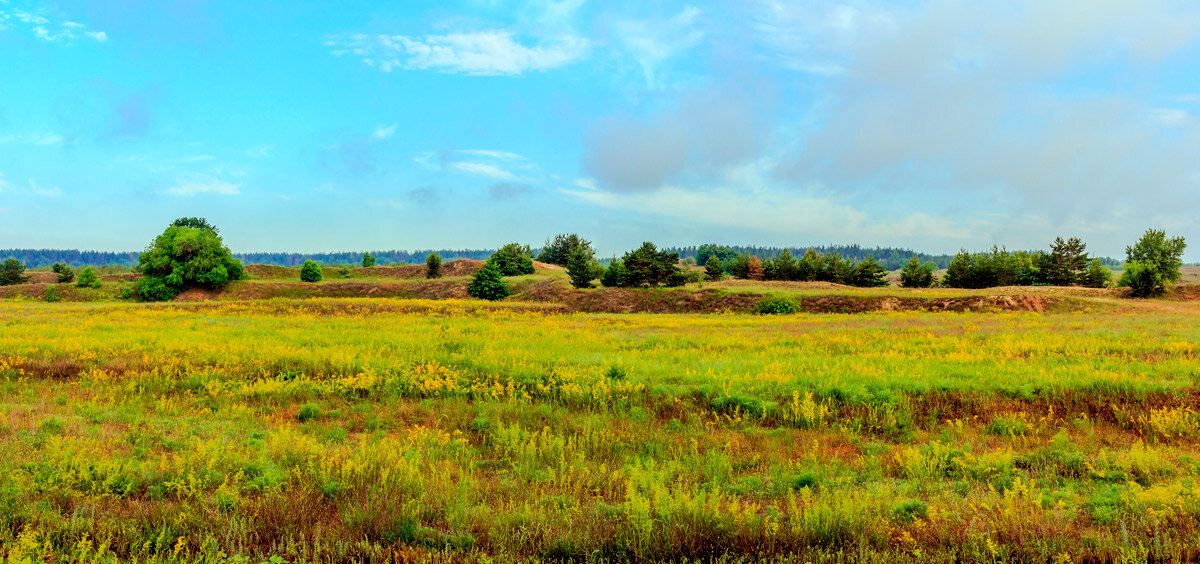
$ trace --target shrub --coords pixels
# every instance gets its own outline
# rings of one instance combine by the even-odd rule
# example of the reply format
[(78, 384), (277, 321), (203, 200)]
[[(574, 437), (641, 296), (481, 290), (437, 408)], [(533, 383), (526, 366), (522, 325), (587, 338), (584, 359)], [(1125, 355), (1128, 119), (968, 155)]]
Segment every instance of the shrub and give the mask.
[(756, 312), (765, 315), (793, 314), (799, 311), (799, 305), (793, 298), (782, 296), (772, 296), (762, 299), (756, 306)]
[(705, 268), (705, 278), (709, 281), (718, 281), (724, 278), (725, 274), (725, 270), (717, 256), (718, 255), (714, 253), (708, 255), (708, 258), (704, 264)]
[(509, 296), (509, 290), (503, 281), (500, 269), (495, 263), (488, 261), (477, 271), (467, 289), (469, 294), (474, 297), (491, 301), (497, 301)]
[(73, 281), (76, 276), (74, 269), (70, 266), (64, 263), (54, 263), (51, 271), (57, 274), (57, 281), (60, 283), (68, 283)]
[(220, 288), (232, 281), (244, 278), (245, 274), (241, 262), (233, 258), (228, 248), (224, 246), (217, 230), (201, 218), (181, 218), (168, 227), (140, 256), (137, 269), (142, 275), (139, 285), (139, 293), (143, 300), (169, 300), (188, 287), (197, 286), (212, 288)]
[(532, 252), (528, 246), (515, 243), (510, 243), (500, 248), (486, 261), (495, 265), (498, 269), (502, 276), (516, 276), (528, 274), (533, 274), (535, 270), (532, 263)]
[(76, 281), (76, 287), (82, 287), (99, 288), (101, 283), (97, 270), (91, 266), (86, 266), (79, 274)]
[(323, 280), (323, 273), (322, 268), (319, 264), (312, 260), (306, 260), (301, 267), (300, 275), (300, 279), (305, 282), (310, 282), (314, 283)]
[(60, 298), (57, 293), (57, 286), (52, 284), (46, 287), (43, 297), (43, 301), (52, 303), (60, 301)]
[(368, 268), (376, 266), (376, 258), (368, 252), (364, 252), (361, 261), (361, 267)]
[(441, 270), (442, 260), (439, 254), (432, 252), (426, 257), (426, 279), (433, 279), (441, 277)]
[(7, 258), (0, 266), (0, 286), (7, 285), (24, 284), (29, 278), (23, 275), (25, 268), (24, 264), (15, 258)]
[(917, 519), (921, 519), (926, 517), (928, 512), (928, 503), (915, 499), (909, 499), (895, 506), (894, 513), (897, 519), (904, 523), (909, 523)]

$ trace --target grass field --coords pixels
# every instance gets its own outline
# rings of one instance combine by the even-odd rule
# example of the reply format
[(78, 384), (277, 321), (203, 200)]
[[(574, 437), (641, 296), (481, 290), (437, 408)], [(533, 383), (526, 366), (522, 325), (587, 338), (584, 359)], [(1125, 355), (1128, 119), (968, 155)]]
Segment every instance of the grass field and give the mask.
[(941, 313), (805, 314), (788, 316), (579, 314), (530, 303), (369, 299), (279, 300), (173, 304), (0, 302), (0, 481), (0, 550), (10, 562), (77, 561), (639, 561), (1180, 562), (1200, 558), (1200, 464), (1198, 402), (1200, 326), (1193, 303), (1061, 313)]

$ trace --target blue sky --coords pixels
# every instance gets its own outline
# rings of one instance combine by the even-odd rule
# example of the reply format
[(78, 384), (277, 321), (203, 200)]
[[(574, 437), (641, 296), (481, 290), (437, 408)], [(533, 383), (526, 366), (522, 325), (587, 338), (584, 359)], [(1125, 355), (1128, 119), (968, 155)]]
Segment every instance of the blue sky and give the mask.
[(1200, 261), (1200, 4), (1162, 0), (711, 1), (525, 0), (282, 2), (179, 0), (0, 0), (0, 246), (139, 250), (175, 216), (203, 215), (218, 226), (234, 251), (493, 247), (513, 239), (535, 245), (557, 232), (580, 232), (606, 256), (650, 239), (662, 244), (732, 243), (789, 245), (855, 243), (947, 252), (988, 247), (1044, 248), (1055, 235), (1079, 235), (1098, 253), (1114, 256), (1152, 225), (1193, 240), (1188, 259)]

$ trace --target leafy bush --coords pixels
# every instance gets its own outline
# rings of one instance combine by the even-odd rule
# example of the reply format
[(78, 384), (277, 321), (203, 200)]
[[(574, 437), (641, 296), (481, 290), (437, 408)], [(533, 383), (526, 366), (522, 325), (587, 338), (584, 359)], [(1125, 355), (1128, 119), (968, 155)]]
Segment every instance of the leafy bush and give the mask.
[(516, 276), (528, 274), (533, 274), (535, 270), (532, 263), (532, 250), (526, 245), (521, 245), (517, 243), (510, 243), (500, 248), (489, 258), (487, 262), (495, 265), (502, 276)]
[(766, 315), (793, 314), (799, 311), (799, 305), (793, 298), (782, 296), (772, 296), (763, 299), (756, 304), (756, 313)]
[(323, 271), (321, 266), (313, 260), (306, 260), (301, 267), (300, 277), (301, 281), (313, 283), (321, 281), (323, 278)]
[(364, 252), (361, 261), (361, 267), (368, 268), (376, 266), (376, 258), (368, 252)]
[(507, 297), (510, 293), (502, 278), (502, 273), (500, 269), (495, 263), (488, 261), (475, 274), (467, 289), (470, 295), (477, 298), (493, 301), (497, 301)]
[(57, 273), (57, 281), (60, 283), (68, 283), (73, 281), (76, 276), (74, 269), (70, 266), (64, 263), (55, 262), (52, 267), (52, 272)]
[(433, 279), (441, 277), (441, 270), (442, 260), (439, 254), (435, 253), (430, 253), (426, 259), (426, 279)]
[(915, 499), (909, 499), (895, 506), (894, 513), (897, 519), (904, 523), (909, 523), (917, 519), (921, 519), (926, 517), (928, 512), (928, 503)]
[(99, 275), (95, 268), (91, 266), (87, 266), (80, 272), (76, 281), (76, 287), (82, 287), (99, 288), (101, 284)]
[(25, 268), (24, 264), (15, 258), (7, 258), (0, 266), (0, 286), (7, 285), (24, 284), (29, 278), (23, 275)]
[(52, 284), (46, 287), (43, 297), (43, 301), (52, 303), (60, 301), (60, 298), (57, 293), (57, 287)]
[(245, 274), (241, 262), (233, 258), (228, 248), (224, 246), (216, 230), (201, 218), (181, 218), (169, 227), (140, 255), (137, 270), (143, 274), (139, 284), (139, 294), (143, 300), (169, 300), (188, 287), (197, 286), (212, 288), (220, 288), (232, 281), (244, 278)]

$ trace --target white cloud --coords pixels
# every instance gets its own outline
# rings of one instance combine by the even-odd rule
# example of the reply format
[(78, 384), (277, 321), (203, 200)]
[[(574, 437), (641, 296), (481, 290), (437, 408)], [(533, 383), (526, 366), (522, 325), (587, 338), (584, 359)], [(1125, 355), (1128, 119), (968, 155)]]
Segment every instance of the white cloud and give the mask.
[(5, 22), (14, 22), (27, 29), (37, 38), (47, 42), (56, 43), (69, 43), (82, 36), (100, 42), (106, 42), (109, 36), (103, 31), (87, 31), (87, 25), (72, 21), (64, 21), (57, 23), (42, 13), (35, 13), (18, 9), (9, 14), (0, 11), (0, 31), (9, 27)]
[(165, 194), (182, 197), (188, 197), (205, 194), (226, 195), (240, 195), (240, 184), (235, 184), (214, 178), (202, 176), (183, 181), (174, 186), (162, 191)]
[(575, 180), (574, 184), (579, 187), (590, 191), (594, 191), (598, 190), (598, 188), (595, 179), (591, 178), (580, 178)]
[(394, 136), (397, 126), (395, 125), (391, 125), (386, 127), (382, 126), (378, 126), (371, 135), (372, 138), (378, 140), (385, 140)]
[(275, 146), (270, 144), (259, 144), (246, 151), (246, 155), (252, 158), (266, 158)]
[(704, 37), (703, 32), (696, 25), (701, 10), (692, 6), (686, 6), (678, 14), (666, 19), (628, 19), (617, 22), (614, 30), (617, 38), (627, 52), (637, 61), (647, 87), (652, 88), (661, 88), (660, 67), (667, 61), (677, 57), (699, 44)]
[(520, 178), (509, 171), (494, 165), (476, 162), (453, 162), (451, 166), (464, 172), (499, 180), (507, 180), (514, 181)]
[(55, 133), (31, 133), (27, 134), (11, 134), (0, 136), (0, 144), (6, 144), (11, 143), (42, 147), (58, 145), (64, 143), (65, 139), (62, 135)]
[(1160, 108), (1153, 111), (1154, 116), (1157, 123), (1167, 127), (1181, 127), (1190, 123), (1192, 119), (1191, 113), (1185, 110), (1170, 108)]
[(61, 197), (62, 193), (60, 189), (56, 187), (52, 188), (44, 188), (40, 186), (32, 178), (28, 180), (29, 188), (28, 193), (35, 196), (54, 198)]
[(531, 45), (524, 44), (509, 30), (486, 30), (484, 31), (460, 32), (414, 38), (401, 35), (374, 35), (356, 34), (348, 37), (331, 39), (325, 43), (334, 55), (352, 55), (361, 57), (364, 63), (389, 73), (392, 69), (422, 70), (473, 75), (517, 75), (533, 71), (544, 71), (570, 64), (582, 58), (590, 46), (585, 39), (569, 34), (539, 39)]

